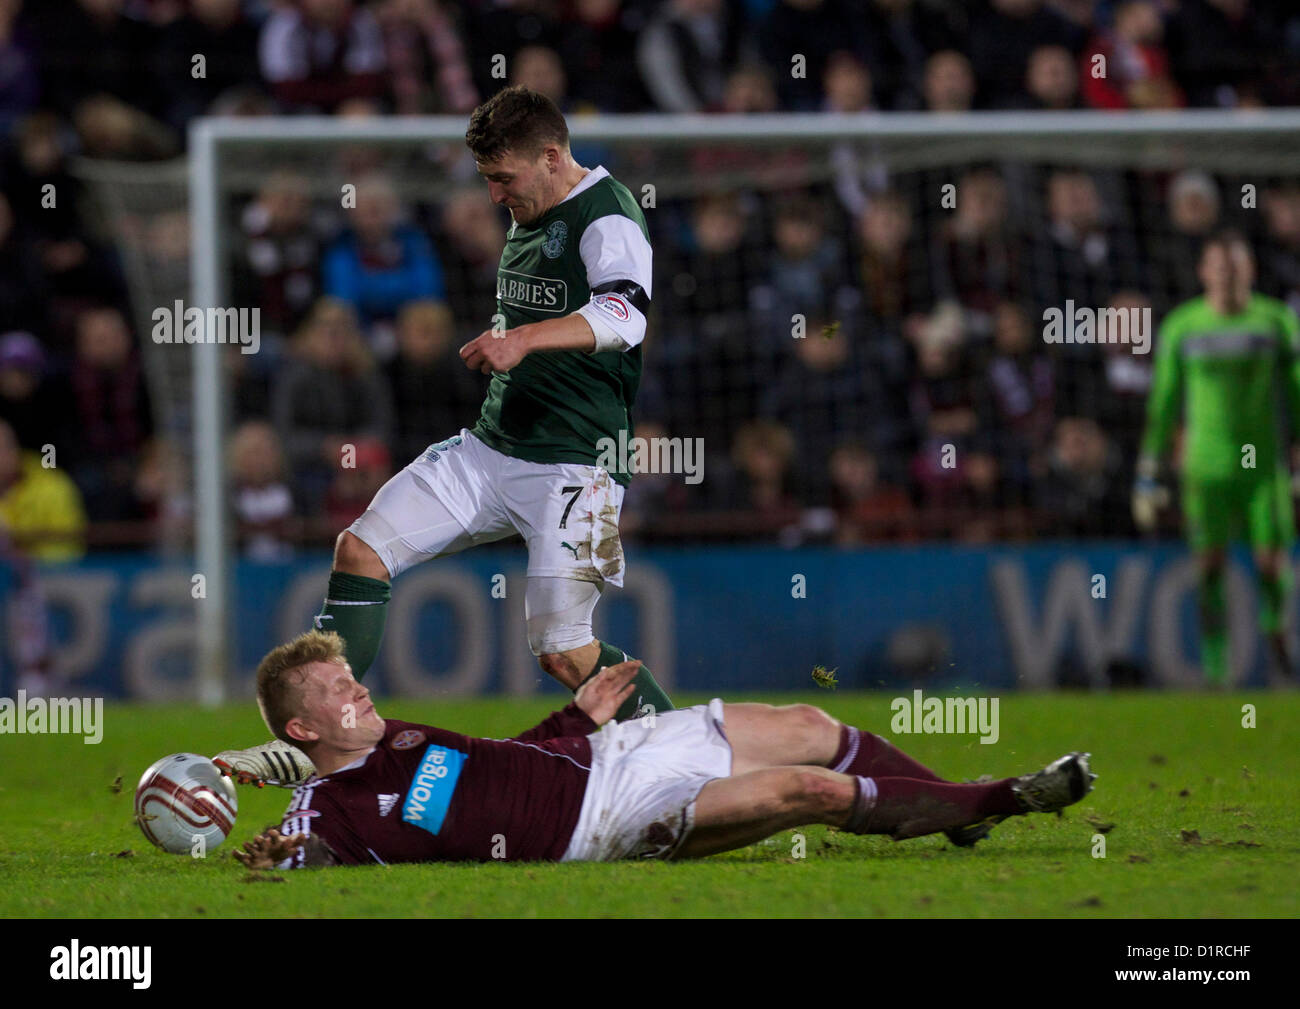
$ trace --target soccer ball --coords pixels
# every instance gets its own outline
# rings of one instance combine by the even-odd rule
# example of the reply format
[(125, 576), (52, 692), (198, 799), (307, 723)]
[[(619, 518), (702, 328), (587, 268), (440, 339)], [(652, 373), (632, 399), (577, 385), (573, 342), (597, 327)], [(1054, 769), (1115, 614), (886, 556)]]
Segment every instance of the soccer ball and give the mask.
[(233, 828), (237, 813), (237, 801), (234, 784), (208, 758), (192, 753), (178, 753), (158, 760), (145, 771), (136, 790), (134, 806), (136, 823), (149, 841), (166, 852), (199, 856), (221, 844)]

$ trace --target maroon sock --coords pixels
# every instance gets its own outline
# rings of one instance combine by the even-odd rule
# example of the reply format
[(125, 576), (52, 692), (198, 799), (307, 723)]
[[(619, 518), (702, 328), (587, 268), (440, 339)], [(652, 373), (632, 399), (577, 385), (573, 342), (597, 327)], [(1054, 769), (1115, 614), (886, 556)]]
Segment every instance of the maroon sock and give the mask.
[(901, 777), (941, 782), (946, 780), (910, 757), (882, 737), (848, 725), (843, 725), (838, 750), (828, 767), (837, 772), (866, 777)]
[(887, 834), (898, 840), (972, 824), (992, 815), (1014, 815), (1023, 812), (1011, 788), (1015, 778), (980, 784), (958, 784), (901, 777), (858, 777), (854, 806), (845, 829), (858, 834)]

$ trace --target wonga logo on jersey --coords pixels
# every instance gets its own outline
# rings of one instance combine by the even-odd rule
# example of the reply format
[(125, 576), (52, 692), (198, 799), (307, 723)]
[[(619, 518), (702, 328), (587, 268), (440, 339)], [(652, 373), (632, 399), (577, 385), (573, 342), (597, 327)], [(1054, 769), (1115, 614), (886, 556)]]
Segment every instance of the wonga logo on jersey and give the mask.
[(402, 820), (435, 834), (439, 832), (446, 816), (466, 755), (460, 751), (431, 744), (426, 751), (414, 776), (403, 805)]

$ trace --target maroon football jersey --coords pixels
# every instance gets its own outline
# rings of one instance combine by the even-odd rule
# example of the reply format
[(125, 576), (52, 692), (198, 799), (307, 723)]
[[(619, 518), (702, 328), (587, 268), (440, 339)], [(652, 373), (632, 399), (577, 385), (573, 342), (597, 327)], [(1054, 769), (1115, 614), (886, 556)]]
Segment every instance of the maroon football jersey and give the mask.
[(327, 861), (355, 864), (456, 860), (557, 860), (564, 854), (578, 819), (590, 771), (591, 751), (587, 736), (599, 727), (572, 702), (533, 729), (508, 741), (474, 738), (430, 726), (387, 719), (383, 739), (367, 756), (322, 778), (313, 777), (296, 789), (280, 830), (283, 835), (308, 834), (309, 845), (280, 867), (297, 867), (317, 861), (308, 854), (322, 851), (322, 840), (334, 857)]

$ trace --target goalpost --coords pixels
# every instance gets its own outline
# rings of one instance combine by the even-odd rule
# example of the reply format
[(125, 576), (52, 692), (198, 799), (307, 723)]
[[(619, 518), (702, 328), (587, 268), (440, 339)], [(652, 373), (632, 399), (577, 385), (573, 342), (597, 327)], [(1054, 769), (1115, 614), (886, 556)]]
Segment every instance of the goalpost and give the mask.
[[(1203, 171), (1213, 177), (1226, 205), (1249, 185), (1262, 191), (1282, 179), (1300, 183), (1300, 110), (1229, 112), (1195, 110), (1136, 114), (1106, 112), (922, 114), (574, 117), (570, 123), (574, 145), (610, 152), (617, 164), (612, 170), (653, 215), (655, 209), (715, 191), (783, 191), (793, 185), (819, 185), (851, 202), (853, 186), (870, 197), (872, 172), (915, 197), (936, 218), (951, 212), (931, 186), (957, 181), (970, 167), (990, 163), (1009, 167), (1007, 208), (1038, 226), (1046, 226), (1041, 194), (1031, 191), (1036, 174), (1061, 165), (1102, 173)], [(434, 203), (453, 186), (473, 178), (450, 167), (449, 151), (462, 144), (466, 121), (460, 117), (340, 120), (328, 117), (196, 119), (189, 130), (190, 305), (201, 310), (231, 305), (232, 228), (237, 201), (246, 198), (269, 172), (286, 165), (298, 172), (318, 199), (339, 198), (330, 159), (352, 150), (367, 150), (371, 163), (391, 164), (408, 197)], [(223, 701), (232, 653), (232, 546), (224, 455), (228, 396), (221, 347), (205, 341), (191, 348), (189, 401), (190, 421), (198, 572), (206, 577), (207, 599), (197, 610), (198, 692), (204, 705)], [(731, 383), (747, 383), (747, 395), (760, 393), (765, 373), (740, 364), (735, 375), (707, 375), (704, 399), (731, 394)], [(1161, 208), (1135, 227), (1160, 229)], [(156, 290), (152, 296), (132, 292), (146, 304), (168, 304)], [(836, 207), (847, 219), (841, 235), (853, 232), (848, 208)], [(656, 277), (656, 300), (664, 281)]]

